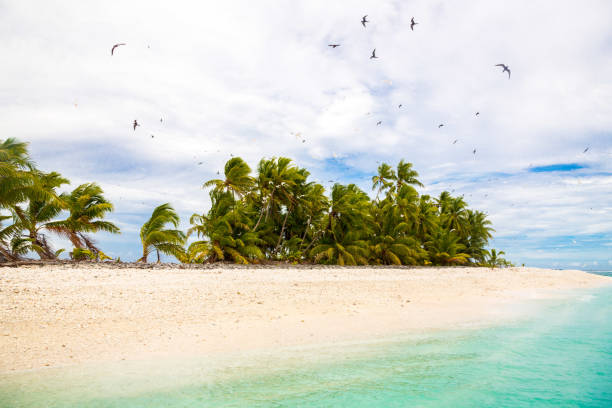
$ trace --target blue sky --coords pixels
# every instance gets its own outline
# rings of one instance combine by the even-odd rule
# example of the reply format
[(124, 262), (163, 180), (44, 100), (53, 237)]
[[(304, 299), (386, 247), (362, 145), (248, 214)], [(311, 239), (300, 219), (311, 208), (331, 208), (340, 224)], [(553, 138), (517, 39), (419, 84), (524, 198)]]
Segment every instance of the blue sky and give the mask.
[[(426, 187), (420, 192), (435, 195), (444, 189), (463, 196), (474, 207), (487, 212), (496, 230), (494, 246), (505, 250), (509, 259), (527, 265), (594, 268), (611, 268), (612, 201), (612, 2), (592, 1), (586, 6), (571, 1), (355, 1), (349, 2), (310, 1), (206, 2), (174, 2), (170, 5), (150, 2), (0, 1), (0, 50), (5, 57), (0, 68), (0, 138), (13, 137), (30, 142), (32, 155), (42, 169), (59, 171), (76, 185), (97, 180), (117, 207), (111, 217), (124, 231), (120, 237), (97, 236), (100, 245), (114, 256), (135, 260), (139, 254), (138, 229), (155, 206), (168, 201), (181, 213), (184, 229), (191, 214), (208, 210), (208, 194), (200, 185), (217, 174), (231, 154), (243, 157), (254, 169), (260, 157), (287, 156), (311, 171), (314, 180), (352, 182), (371, 192), (369, 179), (380, 161), (396, 164), (402, 158), (413, 163)], [(510, 80), (497, 65), (505, 62), (513, 72)], [(111, 58), (110, 47), (117, 42), (126, 42)], [(371, 22), (366, 29), (359, 22), (365, 13)], [(412, 32), (408, 24), (413, 16), (419, 23)], [(130, 125), (135, 118), (141, 125), (135, 132)], [(368, 59), (374, 47), (379, 59)], [(326, 45), (330, 43), (341, 43), (335, 50)]]

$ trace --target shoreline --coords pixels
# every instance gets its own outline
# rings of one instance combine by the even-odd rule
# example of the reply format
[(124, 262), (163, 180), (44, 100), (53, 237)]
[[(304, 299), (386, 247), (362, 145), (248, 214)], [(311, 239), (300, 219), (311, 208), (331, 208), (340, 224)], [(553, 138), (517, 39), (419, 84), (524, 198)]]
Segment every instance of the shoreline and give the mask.
[(226, 265), (207, 268), (108, 268), (106, 264), (34, 266), (0, 269), (0, 373), (92, 363), (192, 355), (196, 356), (364, 340), (413, 331), (477, 326), (514, 318), (529, 312), (526, 300), (563, 296), (562, 290), (597, 287), (612, 284), (612, 278), (576, 271), (527, 268), (380, 268), (243, 267), (233, 268)]

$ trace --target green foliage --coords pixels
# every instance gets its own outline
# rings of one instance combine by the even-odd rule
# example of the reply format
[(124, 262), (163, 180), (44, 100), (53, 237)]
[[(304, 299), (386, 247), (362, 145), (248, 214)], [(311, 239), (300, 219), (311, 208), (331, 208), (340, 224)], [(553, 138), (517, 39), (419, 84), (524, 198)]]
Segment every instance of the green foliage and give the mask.
[(165, 226), (169, 224), (176, 228), (178, 227), (180, 220), (178, 215), (168, 202), (155, 208), (150, 218), (141, 228), (140, 235), (143, 251), (143, 255), (137, 262), (147, 262), (149, 254), (155, 250), (157, 253), (157, 261), (160, 262), (160, 253), (176, 257), (179, 260), (185, 258), (183, 246), (186, 239), (185, 233), (177, 229), (168, 229)]
[[(454, 197), (446, 190), (435, 198), (419, 194), (416, 188), (423, 186), (411, 164), (402, 160), (394, 167), (386, 163), (380, 164), (372, 181), (372, 191), (377, 192), (374, 199), (354, 184), (334, 184), (328, 196), (322, 185), (310, 180), (310, 173), (286, 157), (263, 158), (258, 164), (255, 176), (244, 160), (236, 156), (226, 163), (222, 178), (206, 181), (203, 186), (210, 189), (211, 207), (206, 213), (192, 215), (187, 235), (179, 229), (179, 216), (168, 203), (158, 206), (141, 228), (140, 235), (143, 251), (139, 262), (147, 262), (150, 254), (167, 254), (187, 263), (201, 263), (222, 261), (246, 264), (275, 260), (296, 263), (317, 263), (347, 265), (478, 265), (496, 267), (512, 265), (494, 249), (486, 249), (494, 231), (485, 213), (469, 208), (463, 197)], [(28, 155), (27, 144), (10, 138), (0, 142), (0, 261), (18, 260), (33, 252), (43, 259), (56, 259), (63, 250), (56, 251), (51, 247), (49, 234), (67, 238), (74, 248), (69, 252), (72, 259), (98, 261), (109, 259), (95, 244), (92, 235), (99, 232), (119, 234), (119, 228), (105, 218), (114, 210), (101, 187), (94, 183), (81, 184), (70, 192), (59, 194), (58, 190), (69, 181), (56, 172), (46, 173), (38, 169)], [(188, 237), (197, 237), (185, 248)]]
[(241, 263), (257, 262), (264, 259), (346, 265), (373, 264), (406, 265), (480, 265), (491, 255), (486, 249), (492, 231), (491, 224), (484, 213), (470, 210), (462, 197), (454, 197), (446, 191), (433, 201), (428, 195), (420, 196), (415, 188), (422, 185), (411, 163), (401, 160), (395, 168), (383, 162), (378, 168), (377, 175), (372, 178), (372, 190), (378, 192), (374, 200), (355, 185), (334, 184), (328, 199), (322, 185), (308, 181), (309, 172), (295, 165), (290, 159), (281, 157), (260, 160), (255, 177), (251, 176), (249, 167), (239, 158), (233, 158), (226, 166), (226, 180), (210, 180), (203, 185), (212, 187), (211, 196), (212, 206), (207, 214), (192, 216), (189, 235), (196, 234), (201, 240), (191, 243), (183, 258), (185, 262), (231, 261)]
[(498, 251), (495, 249), (490, 250), (485, 250), (484, 252), (485, 254), (484, 259), (481, 265), (493, 268), (500, 267), (507, 267), (514, 265), (500, 256), (505, 255), (505, 251)]

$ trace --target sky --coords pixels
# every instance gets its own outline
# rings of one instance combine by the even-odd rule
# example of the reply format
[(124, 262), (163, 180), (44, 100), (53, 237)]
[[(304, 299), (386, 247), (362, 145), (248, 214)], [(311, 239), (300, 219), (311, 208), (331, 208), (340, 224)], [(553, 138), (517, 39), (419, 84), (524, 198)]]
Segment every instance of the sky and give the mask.
[[(169, 201), (182, 217), (182, 228), (187, 228), (190, 214), (207, 212), (211, 203), (202, 183), (217, 176), (231, 155), (243, 157), (253, 169), (262, 157), (286, 156), (311, 172), (312, 178), (329, 187), (329, 180), (356, 184), (371, 194), (371, 179), (381, 161), (395, 165), (401, 158), (413, 163), (425, 186), (419, 192), (437, 196), (443, 189), (464, 197), (471, 207), (487, 212), (496, 232), (491, 246), (506, 251), (506, 257), (518, 265), (612, 270), (612, 1), (381, 1), (188, 1), (161, 2), (139, 1), (60, 1), (0, 0), (0, 140), (11, 136), (30, 143), (31, 156), (43, 171), (56, 170), (73, 182), (67, 190), (85, 182), (97, 181), (116, 208), (109, 218), (121, 227), (121, 236), (95, 235), (104, 252), (127, 261), (140, 257), (139, 228), (157, 205)], [(511, 78), (495, 64), (509, 65)], [(114, 43), (126, 43), (110, 55)], [(369, 59), (374, 47), (379, 58)], [(359, 22), (368, 14), (367, 27)], [(135, 118), (141, 127), (131, 129)], [(410, 30), (412, 16), (418, 24)]]

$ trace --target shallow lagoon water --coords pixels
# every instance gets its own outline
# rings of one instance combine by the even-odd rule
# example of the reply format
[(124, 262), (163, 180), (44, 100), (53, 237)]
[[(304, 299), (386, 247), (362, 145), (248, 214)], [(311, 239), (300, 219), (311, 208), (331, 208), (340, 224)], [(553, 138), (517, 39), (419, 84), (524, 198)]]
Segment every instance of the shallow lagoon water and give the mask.
[(561, 299), (541, 300), (528, 317), (513, 320), (494, 327), (431, 331), (372, 341), (331, 346), (303, 347), (270, 352), (245, 353), (214, 358), (179, 359), (143, 362), (123, 362), (93, 366), (39, 370), (0, 377), (0, 407), (11, 407), (327, 407), (331, 406), (354, 407), (466, 407), (485, 406), (508, 407), (608, 407), (612, 406), (612, 287), (600, 289), (576, 291)]

